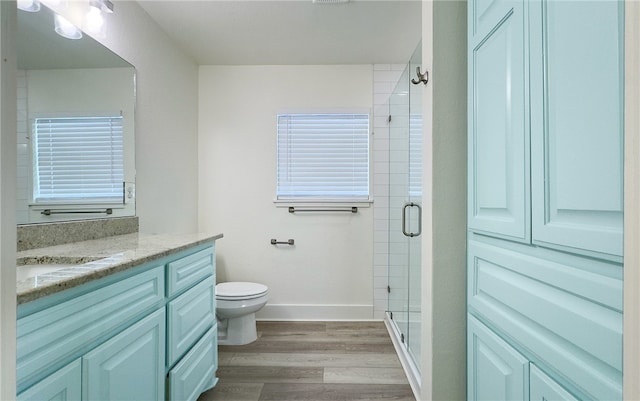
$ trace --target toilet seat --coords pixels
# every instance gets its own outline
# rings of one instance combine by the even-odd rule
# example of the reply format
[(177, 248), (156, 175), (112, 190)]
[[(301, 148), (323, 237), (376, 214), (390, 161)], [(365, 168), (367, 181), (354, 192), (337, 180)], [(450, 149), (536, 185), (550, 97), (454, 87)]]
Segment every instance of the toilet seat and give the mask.
[(258, 298), (266, 294), (268, 290), (268, 287), (262, 284), (249, 282), (224, 282), (216, 285), (216, 298), (219, 300), (238, 300)]

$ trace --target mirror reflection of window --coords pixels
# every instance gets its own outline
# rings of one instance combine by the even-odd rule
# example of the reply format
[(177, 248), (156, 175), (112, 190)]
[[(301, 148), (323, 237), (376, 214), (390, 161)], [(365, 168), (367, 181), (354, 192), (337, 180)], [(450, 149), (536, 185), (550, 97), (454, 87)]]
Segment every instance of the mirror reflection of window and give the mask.
[(123, 134), (121, 115), (110, 117), (77, 117), (35, 118), (33, 126), (33, 148), (34, 174), (33, 203), (71, 204), (123, 203), (124, 193)]
[[(16, 39), (18, 68), (17, 77), (17, 129), (18, 154), (16, 205), (16, 219), (18, 224), (26, 224), (97, 218), (135, 216), (135, 68), (89, 35), (76, 40), (67, 39), (55, 33), (53, 21), (54, 13), (43, 3), (38, 12), (18, 10)], [(74, 160), (78, 175), (73, 185), (67, 181), (68, 170), (60, 165), (60, 155), (56, 156), (58, 165), (45, 172), (44, 159), (37, 160), (36, 154), (43, 155), (42, 141), (33, 132), (33, 123), (40, 118), (66, 118), (70, 117), (118, 117), (121, 125), (121, 150), (119, 155), (109, 156), (118, 160), (105, 176), (111, 176), (99, 185), (95, 183), (89, 172), (100, 162), (91, 155), (81, 154), (80, 149), (89, 149), (90, 145), (81, 142), (75, 143), (67, 157)], [(47, 209), (52, 209), (50, 214), (42, 213)], [(75, 209), (78, 213), (62, 212)], [(90, 210), (103, 211), (91, 214)], [(106, 207), (111, 213), (103, 213)]]

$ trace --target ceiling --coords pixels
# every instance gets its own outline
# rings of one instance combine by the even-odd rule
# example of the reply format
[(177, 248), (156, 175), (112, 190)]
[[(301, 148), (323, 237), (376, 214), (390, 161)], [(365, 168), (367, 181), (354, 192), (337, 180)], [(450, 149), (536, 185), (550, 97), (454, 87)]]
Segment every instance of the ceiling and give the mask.
[(320, 4), (305, 0), (139, 0), (141, 7), (159, 24), (169, 37), (200, 65), (292, 65), (406, 63), (421, 38), (421, 0), (352, 0), (348, 3)]

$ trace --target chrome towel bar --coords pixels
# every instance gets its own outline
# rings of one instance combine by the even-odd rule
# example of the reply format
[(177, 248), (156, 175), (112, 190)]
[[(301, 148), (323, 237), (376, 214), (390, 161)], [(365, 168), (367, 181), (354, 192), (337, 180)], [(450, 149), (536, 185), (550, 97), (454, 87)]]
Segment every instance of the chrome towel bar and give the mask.
[(342, 208), (332, 208), (320, 209), (302, 208), (296, 209), (295, 207), (291, 206), (288, 209), (289, 213), (302, 212), (346, 212), (357, 213), (358, 211), (358, 207)]
[(113, 209), (109, 208), (102, 210), (66, 210), (62, 209), (58, 210), (46, 209), (40, 213), (47, 216), (54, 214), (96, 214), (103, 213), (109, 215), (113, 214)]
[(273, 245), (281, 244), (290, 245), (294, 245), (294, 239), (289, 239), (286, 241), (277, 241), (276, 239), (272, 238), (269, 242)]

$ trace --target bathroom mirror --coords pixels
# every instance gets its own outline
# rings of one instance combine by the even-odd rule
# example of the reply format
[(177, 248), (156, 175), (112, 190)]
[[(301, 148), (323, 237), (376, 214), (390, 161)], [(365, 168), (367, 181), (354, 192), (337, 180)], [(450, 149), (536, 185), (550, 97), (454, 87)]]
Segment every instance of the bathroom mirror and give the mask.
[(18, 174), (17, 181), (17, 224), (24, 224), (130, 216), (135, 215), (135, 140), (134, 136), (135, 82), (135, 67), (86, 34), (80, 39), (68, 39), (54, 32), (54, 13), (43, 4), (38, 12), (17, 11), (17, 57), (18, 67), (17, 86), (18, 90), (17, 103)]

